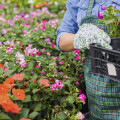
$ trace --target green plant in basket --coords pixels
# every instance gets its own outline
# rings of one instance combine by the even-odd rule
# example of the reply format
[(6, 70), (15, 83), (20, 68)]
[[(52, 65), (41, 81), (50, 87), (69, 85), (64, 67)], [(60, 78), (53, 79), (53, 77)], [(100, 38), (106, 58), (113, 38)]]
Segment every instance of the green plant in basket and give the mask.
[(105, 23), (106, 26), (108, 30), (108, 35), (112, 38), (120, 37), (120, 10), (115, 7), (117, 6), (111, 6), (107, 7), (103, 6), (100, 8), (104, 11), (103, 12), (99, 12), (98, 15), (99, 19), (100, 18), (99, 22), (104, 23)]

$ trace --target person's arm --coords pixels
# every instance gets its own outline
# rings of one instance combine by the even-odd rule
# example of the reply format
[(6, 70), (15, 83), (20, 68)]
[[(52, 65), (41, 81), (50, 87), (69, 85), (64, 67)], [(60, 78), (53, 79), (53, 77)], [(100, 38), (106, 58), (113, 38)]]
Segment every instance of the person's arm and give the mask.
[(73, 40), (74, 34), (76, 34), (79, 28), (77, 22), (77, 17), (78, 9), (77, 5), (79, 2), (79, 0), (68, 0), (66, 4), (66, 8), (67, 8), (65, 15), (64, 15), (62, 23), (60, 27), (58, 28), (57, 33), (57, 38), (56, 43), (59, 49), (64, 53), (64, 51), (73, 51), (74, 49), (73, 44)]
[(63, 51), (66, 51), (67, 52), (75, 50), (74, 48), (73, 41), (75, 34), (69, 33), (64, 33), (60, 38), (59, 44), (59, 48)]

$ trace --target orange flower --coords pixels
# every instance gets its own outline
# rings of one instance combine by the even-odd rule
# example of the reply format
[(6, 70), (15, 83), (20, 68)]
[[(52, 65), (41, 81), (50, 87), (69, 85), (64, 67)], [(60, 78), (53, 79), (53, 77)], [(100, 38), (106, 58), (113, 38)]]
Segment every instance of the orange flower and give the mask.
[(49, 87), (50, 85), (48, 79), (41, 79), (38, 81), (46, 87)]
[(11, 77), (9, 78), (5, 78), (7, 79), (3, 82), (3, 86), (10, 89), (15, 86), (14, 81), (15, 80)]
[(22, 118), (19, 120), (30, 120), (32, 119), (28, 119)]
[(24, 100), (26, 96), (25, 97), (25, 93), (24, 90), (20, 89), (17, 89), (13, 88), (12, 92), (16, 98), (21, 99), (19, 100)]
[(43, 7), (43, 4), (39, 2), (36, 6), (38, 8)]
[(13, 103), (15, 104), (12, 105), (11, 112), (16, 113), (20, 113), (18, 112), (22, 109), (20, 108), (19, 108), (17, 104)]
[(8, 92), (8, 88), (4, 87), (1, 83), (0, 86), (0, 95), (7, 95)]
[(48, 7), (49, 7), (49, 5), (47, 1), (44, 1), (44, 5)]
[(1, 95), (0, 93), (0, 105), (2, 105), (6, 103), (9, 103), (10, 99), (7, 95), (8, 94), (3, 94)]
[(1, 63), (0, 66), (1, 68), (5, 68), (4, 67)]
[(10, 100), (6, 101), (6, 102), (2, 104), (2, 107), (5, 111), (6, 112), (18, 113), (21, 109), (22, 108), (19, 108), (17, 104), (14, 103)]
[(12, 77), (14, 80), (23, 81), (23, 79), (25, 75), (24, 73), (20, 74), (14, 74)]

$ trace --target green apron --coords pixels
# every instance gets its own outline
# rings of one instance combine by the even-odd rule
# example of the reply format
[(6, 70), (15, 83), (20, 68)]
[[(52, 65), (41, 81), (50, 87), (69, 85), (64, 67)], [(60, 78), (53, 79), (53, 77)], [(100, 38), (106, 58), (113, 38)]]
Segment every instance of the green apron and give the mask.
[[(86, 89), (88, 99), (89, 115), (89, 119), (87, 120), (120, 120), (120, 81), (119, 83), (112, 80), (113, 79), (109, 79), (106, 77), (101, 77), (97, 75), (92, 74), (90, 73), (91, 69), (91, 64), (89, 56), (89, 50), (85, 50), (85, 64), (84, 73), (85, 77)], [(105, 25), (98, 22), (99, 18), (96, 16), (91, 16), (93, 6), (94, 2), (94, 0), (90, 0), (89, 5), (87, 12), (87, 16), (81, 21), (81, 24), (87, 23), (91, 23), (97, 26), (107, 32)]]

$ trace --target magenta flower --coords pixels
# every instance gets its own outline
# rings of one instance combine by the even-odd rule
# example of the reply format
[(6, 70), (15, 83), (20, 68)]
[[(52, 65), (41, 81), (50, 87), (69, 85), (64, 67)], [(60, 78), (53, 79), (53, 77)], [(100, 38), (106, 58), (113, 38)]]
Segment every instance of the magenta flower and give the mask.
[(60, 61), (59, 63), (61, 66), (64, 62), (65, 61)]
[(79, 75), (80, 78), (82, 78), (82, 75)]
[(116, 8), (116, 5), (112, 6), (115, 8)]
[(53, 85), (51, 86), (52, 90), (58, 90), (58, 86), (57, 83), (53, 83), (55, 84), (51, 84)]
[(79, 99), (85, 102), (86, 96), (82, 93), (83, 94), (79, 95)]
[(26, 67), (26, 65), (27, 65), (25, 60), (24, 59), (19, 62), (21, 63), (19, 63), (22, 68)]
[(41, 29), (45, 30), (46, 28), (46, 24), (44, 23), (42, 23), (40, 27)]
[(2, 5), (0, 5), (0, 9), (3, 9), (4, 6)]
[(46, 38), (45, 40), (47, 44), (50, 44), (50, 38)]
[(79, 81), (75, 81), (75, 84), (79, 86), (80, 85)]
[(7, 32), (7, 30), (6, 29), (2, 29), (2, 33), (4, 36)]
[(81, 52), (78, 50), (72, 51), (76, 54), (79, 54)]
[(6, 51), (7, 54), (9, 54), (13, 52), (13, 48), (8, 47)]
[(105, 10), (107, 8), (104, 6), (105, 5), (101, 6), (101, 10)]
[(78, 56), (77, 55), (76, 60), (79, 60), (80, 58), (80, 56)]
[(24, 35), (28, 33), (27, 30), (25, 30), (23, 31)]
[(54, 48), (56, 46), (53, 44), (51, 44), (51, 48)]
[(103, 19), (103, 15), (102, 12), (98, 12), (98, 17), (101, 19)]
[(55, 56), (54, 55), (54, 60), (58, 60), (59, 58)]
[(79, 120), (84, 120), (85, 117), (84, 114), (83, 114), (80, 112), (78, 112), (76, 116), (78, 119)]

